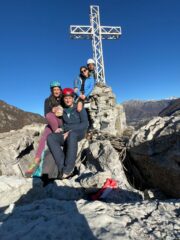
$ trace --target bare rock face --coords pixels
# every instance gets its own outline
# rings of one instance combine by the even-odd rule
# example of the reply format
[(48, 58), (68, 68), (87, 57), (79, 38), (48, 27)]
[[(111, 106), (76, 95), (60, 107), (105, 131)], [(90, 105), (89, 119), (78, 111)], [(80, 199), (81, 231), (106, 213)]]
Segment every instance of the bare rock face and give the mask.
[(3, 133), (1, 134), (0, 141), (0, 175), (13, 175), (22, 176), (24, 172), (28, 167), (31, 162), (32, 162), (35, 155), (35, 151), (37, 148), (38, 141), (41, 133), (44, 129), (45, 125), (41, 124), (36, 124), (32, 125), (26, 126), (25, 127), (19, 130), (13, 130), (9, 132)]
[(104, 132), (110, 133), (113, 135), (122, 135), (122, 134), (126, 128), (126, 118), (124, 110), (122, 105), (117, 105), (116, 102), (116, 98), (114, 94), (113, 93), (111, 88), (101, 84), (97, 84), (94, 89), (91, 95), (92, 95), (90, 99), (90, 107), (89, 111), (93, 129)]
[(129, 146), (128, 153), (131, 163), (135, 165), (138, 171), (140, 176), (144, 179), (145, 187), (150, 188), (157, 188), (169, 196), (173, 197), (178, 198), (180, 197), (180, 114), (174, 116), (161, 118), (162, 117), (157, 117), (152, 120), (145, 126), (136, 132), (135, 132), (130, 141)]
[(88, 149), (84, 149), (86, 156), (82, 165), (81, 163), (79, 178), (81, 186), (87, 191), (85, 192), (92, 193), (97, 192), (97, 189), (101, 189), (107, 179), (113, 179), (117, 182), (118, 188), (114, 190), (106, 197), (106, 201), (121, 202), (126, 202), (138, 200), (142, 200), (142, 193), (134, 189), (128, 182), (126, 176), (124, 172), (122, 160), (122, 156), (120, 156), (118, 151), (114, 148), (109, 140), (101, 140), (97, 139), (90, 142)]
[(96, 140), (94, 141), (93, 141), (89, 144), (88, 153), (86, 156), (85, 167), (86, 165), (86, 171), (88, 171), (94, 174), (100, 174), (103, 179), (103, 174), (105, 174), (105, 178), (112, 178), (117, 180), (119, 184), (118, 185), (122, 188), (128, 189), (129, 185), (126, 179), (121, 161), (118, 152), (114, 149), (109, 140)]
[[(43, 131), (44, 131), (45, 125), (43, 124), (34, 124), (32, 125), (28, 125), (19, 130), (13, 130), (9, 132), (5, 133), (2, 133), (0, 139), (0, 175), (13, 176), (24, 176), (25, 171), (27, 170), (29, 165), (33, 162), (38, 145), (39, 140)], [(77, 156), (77, 165), (78, 167), (81, 163), (81, 153), (83, 149), (89, 147), (88, 142), (85, 138), (83, 140), (79, 142), (79, 144)], [(47, 149), (47, 146), (44, 147)], [(58, 176), (53, 176), (56, 177)]]

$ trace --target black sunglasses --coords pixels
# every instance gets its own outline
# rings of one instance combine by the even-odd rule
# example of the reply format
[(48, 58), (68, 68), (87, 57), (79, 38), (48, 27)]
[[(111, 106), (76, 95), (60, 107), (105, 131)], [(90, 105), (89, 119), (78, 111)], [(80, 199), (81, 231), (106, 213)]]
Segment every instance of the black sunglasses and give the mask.
[(83, 73), (87, 71), (87, 69), (85, 69), (80, 72)]

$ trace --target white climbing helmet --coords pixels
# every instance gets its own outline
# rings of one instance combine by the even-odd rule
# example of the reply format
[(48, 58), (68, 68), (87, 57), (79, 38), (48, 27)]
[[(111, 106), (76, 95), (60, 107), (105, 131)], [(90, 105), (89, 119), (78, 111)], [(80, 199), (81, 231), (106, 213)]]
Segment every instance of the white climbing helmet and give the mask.
[(92, 59), (88, 59), (87, 61), (87, 65), (90, 64), (95, 64), (95, 61)]

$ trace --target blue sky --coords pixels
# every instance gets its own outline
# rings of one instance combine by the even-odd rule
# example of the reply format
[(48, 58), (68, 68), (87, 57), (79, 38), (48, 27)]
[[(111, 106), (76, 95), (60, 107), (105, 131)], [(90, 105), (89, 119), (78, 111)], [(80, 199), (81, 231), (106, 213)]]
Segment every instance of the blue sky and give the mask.
[(0, 0), (0, 98), (8, 103), (28, 111), (43, 113), (43, 106), (44, 100), (49, 94), (49, 84), (51, 80), (59, 80), (64, 88), (73, 86), (73, 82), (79, 71), (79, 67), (85, 64), (86, 60), (92, 56), (91, 40), (71, 40), (69, 36), (69, 26), (72, 24), (85, 25), (89, 25), (89, 6), (95, 4), (100, 5), (101, 25), (113, 25), (122, 27), (122, 36), (119, 40), (111, 41), (103, 41), (103, 47), (107, 84), (112, 87), (117, 97), (117, 101), (121, 102), (132, 99), (160, 99), (175, 96), (180, 97), (180, 0), (100, 0), (98, 1), (80, 0)]

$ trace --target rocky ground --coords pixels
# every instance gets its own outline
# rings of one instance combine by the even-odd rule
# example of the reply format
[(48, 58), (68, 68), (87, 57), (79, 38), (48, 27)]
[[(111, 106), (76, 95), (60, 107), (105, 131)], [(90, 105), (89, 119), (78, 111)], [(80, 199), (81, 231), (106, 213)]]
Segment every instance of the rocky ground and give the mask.
[[(125, 121), (125, 117), (122, 107), (115, 108), (115, 98), (110, 88), (103, 86), (97, 86), (91, 100), (90, 115), (94, 129), (88, 137), (79, 143), (76, 165), (76, 170), (72, 179), (50, 181), (49, 184), (39, 178), (24, 179), (24, 172), (34, 156), (38, 141), (44, 125), (36, 124), (27, 126), (19, 130), (1, 134), (0, 143), (0, 239), (14, 240), (25, 239), (121, 239), (180, 239), (180, 183), (180, 114), (177, 110), (171, 116), (157, 117), (152, 120), (145, 126), (132, 134), (132, 129), (128, 130)], [(92, 195), (101, 189), (107, 178), (114, 179), (119, 186), (108, 193), (105, 197), (98, 200), (92, 201)], [(53, 159), (50, 152), (49, 159)], [(114, 113), (115, 119), (111, 118)]]
[[(1, 196), (5, 196), (0, 201), (1, 206), (0, 215), (0, 220), (1, 224), (0, 231), (0, 235), (2, 240), (11, 239), (17, 240), (22, 239), (97, 239), (176, 239), (180, 239), (180, 224), (179, 220), (180, 214), (180, 200), (171, 199), (165, 200), (139, 200), (138, 198), (130, 201), (120, 199), (120, 202), (113, 203), (113, 199), (106, 201), (93, 201), (87, 200), (87, 195), (82, 195), (81, 189), (70, 180), (57, 181), (43, 188), (41, 181), (35, 178), (34, 182), (30, 179), (20, 179), (16, 177), (10, 177), (3, 180), (2, 176), (0, 180)], [(3, 187), (8, 190), (8, 194), (2, 191)], [(117, 195), (124, 195), (123, 189)]]

